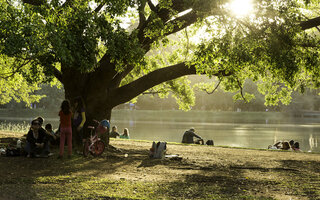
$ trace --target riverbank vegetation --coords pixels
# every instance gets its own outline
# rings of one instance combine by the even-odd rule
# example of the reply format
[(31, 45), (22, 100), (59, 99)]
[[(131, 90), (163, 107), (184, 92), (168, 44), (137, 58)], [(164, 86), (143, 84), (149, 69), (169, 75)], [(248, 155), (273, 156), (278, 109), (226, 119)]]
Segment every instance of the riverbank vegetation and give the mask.
[[(296, 91), (292, 93), (292, 100), (290, 105), (286, 105), (280, 104), (276, 106), (265, 106), (265, 97), (258, 92), (256, 84), (249, 80), (244, 84), (244, 91), (255, 95), (255, 98), (249, 102), (241, 101), (234, 101), (233, 97), (234, 93), (226, 92), (218, 88), (214, 93), (210, 94), (198, 88), (194, 88), (195, 97), (196, 97), (195, 103), (191, 110), (195, 111), (200, 110), (216, 112), (231, 111), (260, 112), (268, 110), (270, 111), (299, 112), (307, 110), (310, 111), (317, 111), (320, 109), (319, 100), (319, 90), (315, 89), (308, 89), (302, 94)], [(27, 114), (29, 112), (40, 112), (45, 109), (47, 113), (54, 112), (59, 108), (59, 104), (56, 102), (62, 102), (64, 98), (64, 91), (63, 86), (59, 87), (46, 84), (42, 84), (39, 91), (33, 93), (43, 97), (37, 102), (32, 102), (32, 104), (28, 105), (24, 102), (19, 102), (12, 100), (6, 104), (0, 105), (0, 109), (11, 111), (15, 109), (17, 113)], [(163, 98), (150, 94), (148, 95), (141, 95), (133, 101), (117, 106), (114, 110), (132, 109), (137, 110), (178, 110), (179, 108), (176, 100), (170, 95), (165, 98)], [(191, 84), (193, 86), (202, 81), (203, 82), (210, 81), (210, 79), (204, 77), (190, 76)]]
[[(118, 120), (150, 121), (162, 121), (185, 122), (202, 122), (225, 123), (260, 123), (265, 124), (267, 119), (269, 123), (277, 123), (286, 121), (290, 122), (290, 120), (296, 119), (301, 122), (312, 123), (317, 121), (320, 116), (317, 112), (307, 111), (285, 112), (274, 112), (270, 111), (252, 112), (241, 112), (219, 111), (210, 111), (192, 110), (187, 112), (179, 110), (141, 110), (119, 109), (113, 111), (113, 119), (112, 117), (111, 122)], [(50, 111), (42, 108), (36, 109), (0, 109), (0, 121), (3, 123), (2, 127), (13, 126), (12, 121), (28, 123), (34, 118), (41, 115), (48, 122), (58, 120), (58, 109)], [(3, 125), (7, 123), (10, 125)], [(0, 124), (0, 130), (2, 130)], [(22, 126), (23, 124), (18, 125)]]
[[(178, 154), (180, 159), (148, 159), (148, 153), (152, 141), (141, 141), (114, 139), (110, 143), (117, 149), (110, 149), (101, 156), (96, 158), (92, 157), (85, 158), (80, 155), (75, 155), (70, 159), (57, 160), (55, 156), (47, 158), (0, 157), (0, 166), (1, 170), (0, 181), (0, 198), (5, 199), (300, 199), (320, 199), (320, 158), (319, 154), (237, 148), (190, 145), (184, 145), (170, 142), (167, 147), (167, 154)], [(59, 152), (55, 148), (54, 153)]]

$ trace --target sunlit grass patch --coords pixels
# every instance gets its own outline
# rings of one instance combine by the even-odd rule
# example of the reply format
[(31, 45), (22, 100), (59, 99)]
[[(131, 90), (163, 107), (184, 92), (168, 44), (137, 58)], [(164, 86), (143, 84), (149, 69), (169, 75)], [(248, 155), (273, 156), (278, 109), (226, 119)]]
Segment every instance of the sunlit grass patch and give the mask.
[(32, 185), (31, 185), (33, 193), (37, 195), (37, 199), (107, 199), (111, 198), (118, 199), (166, 199), (169, 197), (173, 199), (228, 199), (233, 198), (238, 199), (241, 195), (241, 199), (271, 199), (271, 198), (252, 196), (248, 195), (245, 190), (238, 190), (240, 191), (230, 190), (231, 192), (226, 191), (224, 186), (216, 183), (204, 182), (202, 184), (200, 180), (195, 182), (175, 182), (171, 183), (167, 182), (153, 182), (131, 181), (124, 179), (117, 180), (91, 176), (68, 176), (64, 175), (62, 176), (49, 176), (39, 177), (34, 180)]
[(49, 176), (45, 177), (37, 177), (33, 186), (33, 190), (37, 191), (38, 198), (45, 199), (100, 199), (113, 198), (136, 199), (157, 199), (152, 196), (154, 189), (158, 190), (158, 186), (154, 184), (150, 183), (136, 182), (127, 181), (123, 179), (119, 180), (112, 180), (104, 178), (93, 177), (73, 176)]
[(30, 128), (30, 124), (24, 121), (25, 122), (18, 123), (14, 123), (3, 121), (5, 122), (0, 122), (0, 131), (3, 132), (8, 132), (19, 135), (19, 134), (16, 133), (25, 133), (25, 134), (27, 133), (29, 128)]

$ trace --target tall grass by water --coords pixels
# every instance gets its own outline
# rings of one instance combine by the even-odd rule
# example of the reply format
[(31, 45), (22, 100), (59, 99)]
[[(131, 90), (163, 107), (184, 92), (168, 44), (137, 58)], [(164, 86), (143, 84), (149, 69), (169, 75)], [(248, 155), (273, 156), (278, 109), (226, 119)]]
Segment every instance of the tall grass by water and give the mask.
[(1, 122), (0, 123), (0, 129), (1, 135), (5, 135), (9, 137), (15, 137), (20, 136), (27, 133), (29, 128), (30, 128), (30, 124), (26, 122), (16, 123), (9, 122), (5, 121)]

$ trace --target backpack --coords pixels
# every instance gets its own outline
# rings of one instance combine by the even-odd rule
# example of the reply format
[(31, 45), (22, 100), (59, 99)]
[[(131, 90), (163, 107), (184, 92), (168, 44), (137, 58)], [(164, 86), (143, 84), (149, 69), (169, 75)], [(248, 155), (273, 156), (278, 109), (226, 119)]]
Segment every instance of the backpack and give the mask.
[(206, 144), (209, 145), (214, 145), (214, 144), (213, 140), (207, 140)]
[(11, 156), (9, 157), (14, 156), (20, 156), (20, 148), (16, 149), (7, 149), (6, 152), (6, 156)]
[(164, 142), (160, 142), (160, 141), (156, 144), (153, 140), (152, 147), (150, 148), (149, 157), (152, 158), (163, 158), (165, 157), (166, 149), (166, 144), (168, 143)]

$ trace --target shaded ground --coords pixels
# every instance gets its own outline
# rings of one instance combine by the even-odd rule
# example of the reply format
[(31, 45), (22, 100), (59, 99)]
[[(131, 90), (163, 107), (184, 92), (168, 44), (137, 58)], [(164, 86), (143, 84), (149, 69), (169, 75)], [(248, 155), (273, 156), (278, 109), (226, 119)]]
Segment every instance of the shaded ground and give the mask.
[(174, 144), (168, 144), (167, 154), (179, 154), (181, 160), (168, 159), (158, 160), (148, 158), (148, 151), (151, 146), (151, 142), (126, 140), (111, 140), (111, 144), (121, 151), (106, 151), (101, 157), (95, 158), (91, 157), (85, 158), (79, 155), (75, 155), (70, 159), (56, 160), (57, 149), (55, 149), (55, 156), (48, 158), (0, 157), (0, 199), (130, 199), (289, 199), (320, 199), (320, 154), (302, 153), (218, 147)]

